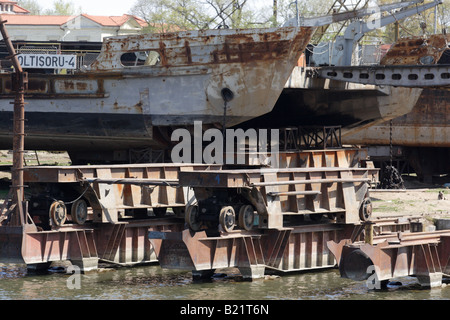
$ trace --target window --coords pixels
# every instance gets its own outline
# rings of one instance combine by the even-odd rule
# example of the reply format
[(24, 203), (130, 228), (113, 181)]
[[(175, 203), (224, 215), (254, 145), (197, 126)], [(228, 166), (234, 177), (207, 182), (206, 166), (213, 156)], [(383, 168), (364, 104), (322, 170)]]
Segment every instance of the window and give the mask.
[(140, 51), (136, 52), (132, 52), (124, 53), (121, 57), (121, 62), (124, 67), (147, 66), (155, 66), (160, 65), (161, 60), (160, 55), (157, 51)]

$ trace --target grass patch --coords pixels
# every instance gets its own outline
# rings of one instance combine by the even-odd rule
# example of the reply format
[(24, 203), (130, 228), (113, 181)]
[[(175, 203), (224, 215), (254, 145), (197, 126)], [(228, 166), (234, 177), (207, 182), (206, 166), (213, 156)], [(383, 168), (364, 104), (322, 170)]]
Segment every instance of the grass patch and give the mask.
[(438, 193), (442, 191), (444, 195), (447, 194), (449, 194), (449, 190), (448, 190), (444, 188), (437, 188), (433, 189), (429, 189), (424, 192), (433, 193)]
[(399, 208), (394, 206), (388, 205), (381, 205), (377, 207), (372, 209), (375, 212), (387, 212), (385, 211), (392, 212), (398, 212), (399, 210)]
[(402, 207), (407, 206), (413, 206), (415, 205), (413, 200), (392, 199), (394, 200), (384, 201), (376, 201), (376, 202), (373, 209), (374, 212), (399, 212)]

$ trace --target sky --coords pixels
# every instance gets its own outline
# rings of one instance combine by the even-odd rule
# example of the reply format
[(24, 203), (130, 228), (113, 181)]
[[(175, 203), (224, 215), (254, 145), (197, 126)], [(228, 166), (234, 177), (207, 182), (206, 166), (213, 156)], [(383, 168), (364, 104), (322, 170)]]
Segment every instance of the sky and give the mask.
[[(115, 16), (120, 16), (129, 12), (131, 8), (135, 2), (134, 0), (72, 0), (76, 7), (77, 8), (81, 6), (83, 12), (92, 15)], [(52, 9), (54, 0), (38, 0), (39, 5), (45, 9)]]
[[(83, 12), (92, 15), (115, 16), (120, 16), (129, 12), (131, 8), (137, 1), (131, 0), (72, 0), (77, 8), (81, 6)], [(38, 2), (40, 6), (44, 9), (52, 9), (54, 0), (39, 0)], [(253, 5), (271, 4), (274, 0), (252, 0), (249, 2)]]

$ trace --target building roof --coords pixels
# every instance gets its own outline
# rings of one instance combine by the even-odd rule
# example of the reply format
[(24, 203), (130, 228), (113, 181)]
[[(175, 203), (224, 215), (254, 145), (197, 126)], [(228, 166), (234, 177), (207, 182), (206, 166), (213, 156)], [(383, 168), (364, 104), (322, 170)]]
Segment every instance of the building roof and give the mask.
[(3, 14), (2, 19), (6, 20), (8, 25), (61, 25), (65, 23), (74, 18), (73, 16), (64, 16), (42, 15), (23, 15)]
[(131, 19), (133, 19), (143, 27), (147, 26), (147, 23), (143, 20), (137, 17), (132, 15), (124, 14), (121, 16), (96, 16), (85, 14), (81, 15), (103, 26), (121, 26)]
[(0, 0), (0, 4), (12, 4), (13, 6), (13, 12), (17, 14), (27, 14), (31, 12), (27, 10), (18, 5), (17, 6), (17, 1), (4, 0)]
[[(7, 20), (7, 25), (52, 25), (62, 25), (73, 19), (79, 16), (69, 16), (47, 15), (25, 15), (3, 14), (2, 17), (3, 20)], [(132, 15), (125, 14), (121, 16), (94, 16), (86, 14), (82, 14), (81, 16), (86, 18), (102, 26), (119, 27), (123, 25), (131, 19), (134, 19), (139, 25), (143, 27), (147, 26), (147, 23), (143, 20)], [(6, 0), (0, 0), (1, 2)]]

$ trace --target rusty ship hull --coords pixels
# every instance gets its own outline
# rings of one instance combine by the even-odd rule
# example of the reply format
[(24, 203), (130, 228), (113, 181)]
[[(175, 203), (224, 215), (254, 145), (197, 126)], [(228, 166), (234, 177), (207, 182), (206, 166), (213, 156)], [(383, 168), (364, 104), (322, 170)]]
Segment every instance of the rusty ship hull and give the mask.
[(400, 167), (403, 162), (408, 164), (420, 178), (426, 181), (432, 181), (432, 175), (450, 174), (450, 164), (448, 160), (450, 156), (450, 89), (424, 89), (417, 103), (411, 112), (392, 120), (392, 128), (389, 122), (384, 122), (342, 137), (345, 143), (368, 146), (374, 160), (389, 162), (390, 156), (390, 145), (392, 144), (395, 150), (393, 156), (395, 162), (400, 161)]
[[(317, 78), (308, 76), (308, 72), (315, 72), (308, 69), (306, 61), (302, 66), (295, 67), (288, 81), (283, 92), (273, 110), (267, 114), (252, 120), (247, 125), (251, 127), (266, 126), (274, 127), (301, 126), (341, 126), (343, 137), (355, 135), (360, 132), (412, 112), (421, 97), (423, 89), (419, 87), (412, 88), (397, 86), (379, 86)], [(401, 65), (414, 65), (444, 63), (444, 53), (450, 40), (449, 35), (430, 35), (426, 40), (422, 37), (412, 37), (399, 39), (386, 53), (380, 61), (380, 65), (390, 66)], [(368, 133), (354, 140), (348, 139), (344, 141), (348, 143), (362, 144), (366, 141), (370, 141), (371, 137), (376, 140), (379, 136), (368, 129)]]
[[(425, 89), (411, 112), (402, 116), (392, 120), (392, 144), (410, 147), (431, 147), (450, 148), (450, 103), (450, 90), (440, 89)], [(390, 122), (384, 122), (379, 124), (345, 137), (345, 141), (352, 144), (362, 144), (362, 140), (366, 145), (390, 145), (391, 141)]]
[(251, 120), (244, 124), (248, 127), (269, 127), (276, 128), (285, 127), (338, 126), (342, 127), (342, 135), (349, 135), (400, 116), (409, 113), (417, 103), (422, 92), (421, 88), (392, 87), (390, 86), (382, 87), (370, 85), (355, 84), (346, 82), (324, 79), (307, 79), (305, 70), (300, 67), (296, 67), (291, 77), (272, 111), (267, 114)]
[[(77, 151), (123, 149), (146, 147), (165, 147), (170, 138), (162, 128), (173, 128), (193, 125), (193, 121), (202, 121), (204, 125), (222, 126), (224, 121), (227, 128), (271, 111), (300, 56), (311, 38), (314, 28), (308, 27), (284, 27), (280, 28), (237, 30), (226, 29), (106, 38), (96, 62), (71, 75), (30, 73), (25, 97), (26, 103), (26, 149), (33, 149)], [(9, 74), (0, 74), (0, 149), (11, 149), (13, 107), (10, 103), (14, 96)], [(126, 58), (130, 54), (145, 59), (132, 61)]]
[[(193, 31), (156, 35), (143, 35), (110, 38), (106, 40), (96, 61), (81, 72), (71, 75), (54, 75), (30, 73), (26, 97), (26, 149), (53, 150), (66, 150), (77, 163), (96, 161), (130, 161), (127, 152), (134, 149), (169, 149), (172, 143), (170, 137), (173, 128), (193, 126), (194, 121), (202, 121), (204, 125), (222, 127), (224, 120), (227, 127), (258, 128), (281, 128), (293, 126), (341, 126), (344, 137), (370, 127), (409, 113), (417, 103), (422, 92), (422, 88), (383, 87), (308, 77), (305, 66), (298, 66), (299, 59), (310, 39), (314, 28), (285, 27), (273, 29)], [(382, 64), (414, 63), (419, 57), (434, 54), (437, 60), (443, 51), (433, 49), (446, 45), (440, 36), (432, 39), (430, 47), (416, 41), (402, 40), (395, 49), (388, 52)], [(0, 73), (0, 149), (10, 149), (12, 141), (12, 98), (10, 75)], [(140, 62), (127, 60), (124, 56), (143, 54), (149, 57), (155, 52), (158, 59)], [(223, 89), (228, 89), (232, 99), (225, 104)], [(404, 43), (412, 54), (405, 58)], [(418, 52), (415, 47), (428, 50)]]
[[(380, 162), (389, 161), (391, 157), (389, 149), (391, 143), (395, 148), (394, 161), (399, 160), (408, 164), (421, 179), (431, 181), (432, 175), (450, 174), (450, 164), (448, 160), (450, 156), (450, 89), (446, 87), (438, 87), (434, 88), (424, 88), (421, 92), (420, 96), (411, 111), (392, 119), (392, 127), (390, 121), (383, 121), (357, 131), (343, 135), (343, 143), (363, 145), (370, 147), (373, 159), (379, 159)], [(427, 41), (432, 44), (426, 47), (422, 38), (408, 38), (397, 44), (389, 51), (393, 53), (383, 59), (383, 64), (420, 64), (422, 57), (431, 57), (438, 64), (450, 64), (450, 50), (447, 45), (450, 39), (449, 35), (432, 35)], [(411, 46), (417, 46), (416, 50), (411, 50)]]
[[(433, 87), (420, 89), (420, 95), (410, 111), (392, 119), (392, 133), (389, 122), (382, 122), (358, 132), (353, 132), (343, 136), (346, 142), (352, 144), (385, 145), (393, 144), (411, 147), (437, 147), (446, 148), (450, 147), (450, 120), (449, 116), (450, 108), (449, 99), (450, 89), (446, 87)], [(450, 64), (450, 50), (447, 45), (450, 40), (450, 35), (432, 35), (426, 40), (420, 37), (413, 37), (404, 39), (393, 45), (386, 56), (382, 59), (381, 64), (386, 65), (416, 65), (423, 64), (425, 58), (437, 64)], [(402, 96), (397, 99), (401, 101), (408, 97)]]

